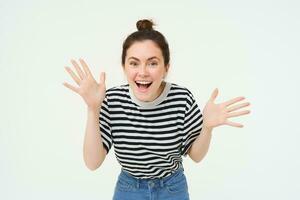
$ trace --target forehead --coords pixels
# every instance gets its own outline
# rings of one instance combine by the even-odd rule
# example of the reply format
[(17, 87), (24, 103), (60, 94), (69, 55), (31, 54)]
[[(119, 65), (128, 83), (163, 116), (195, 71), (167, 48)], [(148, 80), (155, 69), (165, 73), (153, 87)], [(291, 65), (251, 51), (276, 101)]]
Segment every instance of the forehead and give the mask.
[(155, 56), (159, 58), (162, 58), (162, 53), (160, 49), (155, 42), (154, 42), (150, 40), (146, 40), (142, 41), (139, 41), (135, 42), (128, 48), (126, 57), (128, 58), (131, 57), (135, 57), (141, 60), (145, 60), (151, 57), (153, 57)]

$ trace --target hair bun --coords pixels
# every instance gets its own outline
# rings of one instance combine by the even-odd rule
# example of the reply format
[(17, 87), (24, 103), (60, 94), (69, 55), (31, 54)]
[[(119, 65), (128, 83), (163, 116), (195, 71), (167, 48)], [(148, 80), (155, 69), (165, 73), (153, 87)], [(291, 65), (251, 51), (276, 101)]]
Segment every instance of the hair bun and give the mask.
[(153, 30), (153, 27), (152, 27), (154, 24), (152, 20), (145, 19), (141, 19), (143, 20), (139, 20), (136, 24), (136, 28), (137, 26), (138, 31), (149, 30)]

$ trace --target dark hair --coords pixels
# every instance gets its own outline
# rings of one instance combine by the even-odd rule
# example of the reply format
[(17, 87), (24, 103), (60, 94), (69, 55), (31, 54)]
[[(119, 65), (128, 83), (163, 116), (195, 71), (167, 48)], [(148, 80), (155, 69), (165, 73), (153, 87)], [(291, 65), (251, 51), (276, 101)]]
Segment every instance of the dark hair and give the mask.
[(130, 34), (123, 43), (122, 58), (122, 64), (124, 67), (125, 63), (125, 59), (127, 52), (128, 48), (134, 43), (138, 41), (151, 40), (156, 43), (161, 50), (164, 60), (165, 67), (168, 63), (169, 65), (170, 57), (169, 46), (164, 36), (158, 31), (154, 30), (152, 26), (155, 25), (152, 20), (145, 19), (137, 21), (136, 26), (138, 30)]

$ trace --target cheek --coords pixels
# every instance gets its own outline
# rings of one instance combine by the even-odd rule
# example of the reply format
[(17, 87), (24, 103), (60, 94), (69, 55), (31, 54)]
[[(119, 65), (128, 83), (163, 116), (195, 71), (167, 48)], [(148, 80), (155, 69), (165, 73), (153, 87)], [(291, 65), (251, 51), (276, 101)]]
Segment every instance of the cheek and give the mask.
[(165, 71), (161, 70), (157, 70), (152, 72), (152, 77), (159, 80), (163, 78), (165, 74)]
[(134, 71), (126, 71), (125, 73), (128, 80), (131, 80), (135, 78), (136, 74)]

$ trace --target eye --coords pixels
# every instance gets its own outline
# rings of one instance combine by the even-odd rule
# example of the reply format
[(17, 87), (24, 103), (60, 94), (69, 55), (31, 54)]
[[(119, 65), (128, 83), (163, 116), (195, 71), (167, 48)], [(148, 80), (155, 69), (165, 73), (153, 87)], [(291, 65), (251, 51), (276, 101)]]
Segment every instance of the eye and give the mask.
[(150, 62), (149, 65), (152, 66), (157, 66), (159, 64), (156, 62)]
[(129, 65), (133, 66), (137, 66), (137, 63), (135, 62), (130, 62)]

